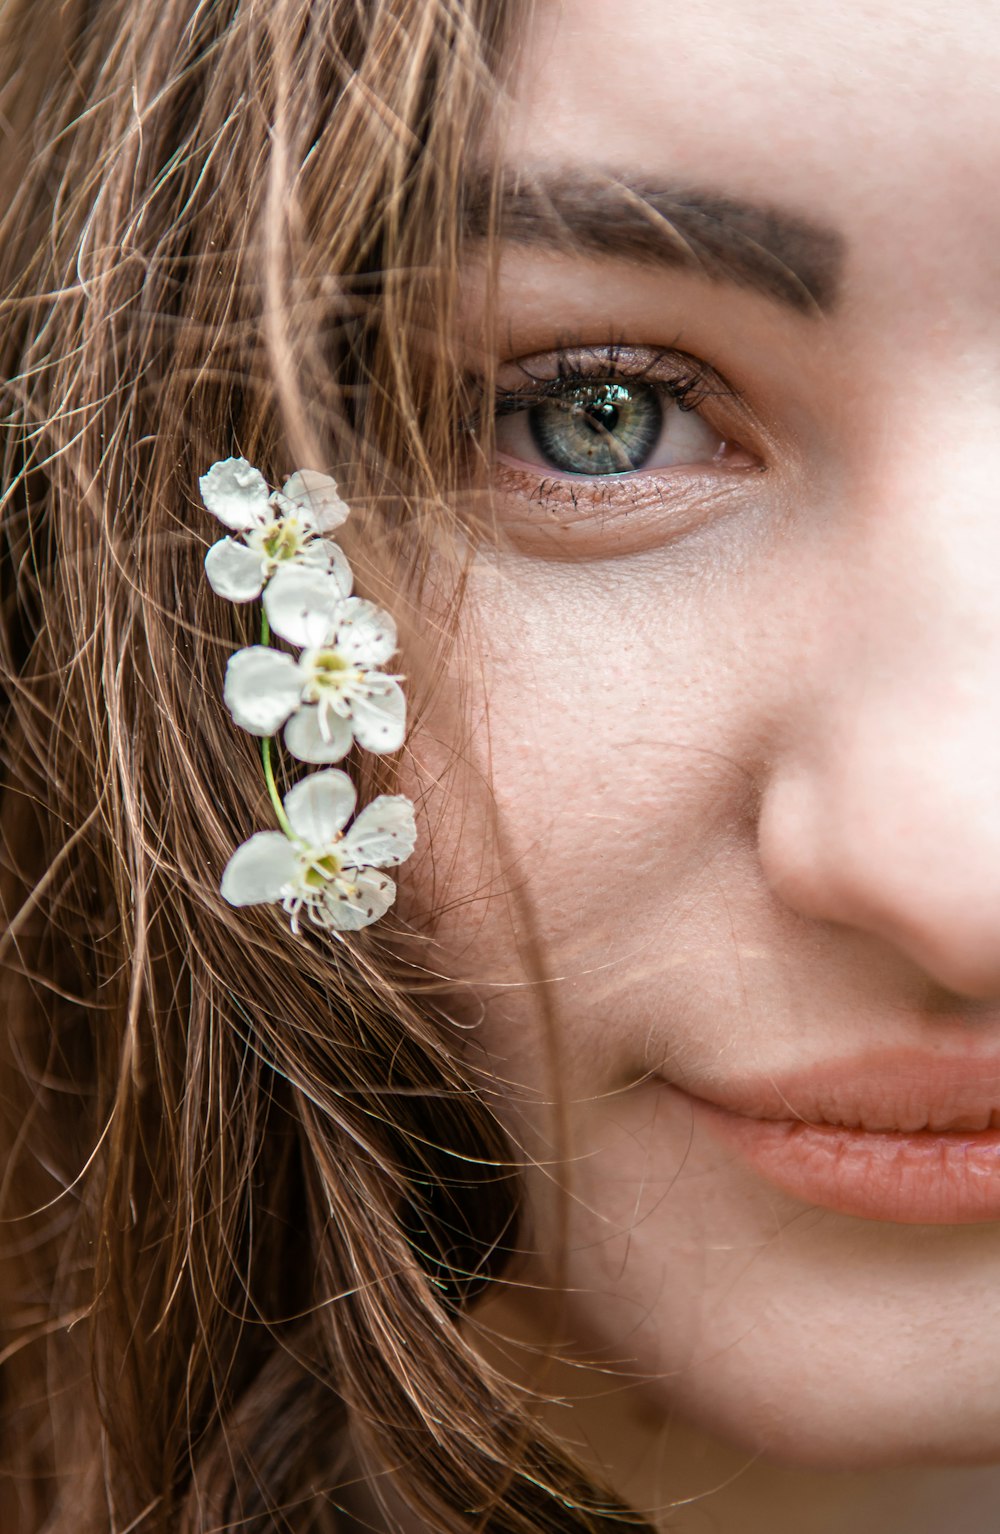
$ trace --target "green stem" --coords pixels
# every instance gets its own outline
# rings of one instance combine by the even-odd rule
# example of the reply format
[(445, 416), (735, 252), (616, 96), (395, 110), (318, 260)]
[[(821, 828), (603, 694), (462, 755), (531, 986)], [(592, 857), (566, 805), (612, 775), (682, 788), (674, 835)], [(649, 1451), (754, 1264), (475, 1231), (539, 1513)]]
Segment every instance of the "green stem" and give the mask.
[[(275, 780), (271, 758), (272, 737), (264, 737), (261, 743), (261, 752), (265, 779), (272, 804), (280, 827), (291, 840), (298, 840), (287, 817)], [(261, 644), (267, 647), (270, 643), (270, 626), (266, 611), (262, 611), (261, 621)]]
[(298, 841), (286, 814), (275, 780), (271, 760), (271, 747), (272, 737), (266, 737), (262, 740), (261, 749), (265, 779), (272, 804), (278, 821), (281, 828), (290, 839)]

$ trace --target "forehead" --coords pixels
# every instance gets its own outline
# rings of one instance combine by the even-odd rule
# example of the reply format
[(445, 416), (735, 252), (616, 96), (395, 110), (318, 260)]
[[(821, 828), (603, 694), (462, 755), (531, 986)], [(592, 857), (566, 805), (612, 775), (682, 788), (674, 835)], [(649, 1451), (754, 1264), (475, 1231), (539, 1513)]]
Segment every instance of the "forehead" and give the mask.
[(877, 207), (889, 182), (900, 178), (945, 202), (956, 175), (960, 191), (981, 190), (985, 205), (995, 204), (1000, 156), (1000, 8), (990, 0), (960, 0), (949, 7), (893, 0), (652, 0), (538, 0), (521, 49), (509, 143), (514, 160), (604, 163), (622, 170), (641, 163), (675, 176), (679, 169), (756, 196), (822, 212), (833, 197), (858, 208)]
[(521, 36), (505, 138), (505, 157), (514, 173), (586, 171), (674, 189), (689, 187), (788, 213), (842, 238), (843, 318), (864, 334), (875, 318), (886, 336), (893, 323), (916, 339), (917, 329), (967, 330), (972, 345), (986, 316), (996, 315), (1000, 273), (1000, 7), (992, 0), (959, 0), (949, 7), (897, 0), (599, 0), (538, 0)]

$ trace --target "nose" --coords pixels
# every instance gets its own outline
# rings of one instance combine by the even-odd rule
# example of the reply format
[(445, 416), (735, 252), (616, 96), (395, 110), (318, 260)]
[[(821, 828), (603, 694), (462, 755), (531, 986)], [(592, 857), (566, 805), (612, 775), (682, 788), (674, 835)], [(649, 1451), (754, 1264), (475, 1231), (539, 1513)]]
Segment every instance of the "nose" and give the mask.
[[(834, 519), (820, 562), (823, 587), (807, 586), (799, 598), (802, 670), (762, 802), (758, 840), (764, 873), (777, 897), (808, 918), (860, 928), (890, 943), (939, 985), (970, 998), (1000, 998), (1000, 446), (925, 458), (918, 469), (882, 465), (861, 484), (848, 514)], [(1000, 443), (1000, 413), (981, 441)]]

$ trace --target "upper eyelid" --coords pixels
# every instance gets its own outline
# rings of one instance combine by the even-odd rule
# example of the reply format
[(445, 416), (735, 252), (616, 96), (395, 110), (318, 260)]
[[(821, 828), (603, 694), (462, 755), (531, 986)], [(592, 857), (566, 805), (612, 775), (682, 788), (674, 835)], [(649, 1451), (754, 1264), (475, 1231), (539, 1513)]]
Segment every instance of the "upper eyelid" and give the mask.
[[(513, 409), (520, 398), (529, 400), (533, 392), (539, 400), (557, 395), (562, 386), (584, 379), (641, 381), (661, 385), (668, 390), (678, 385), (678, 397), (695, 396), (688, 408), (695, 409), (708, 398), (727, 398), (742, 401), (742, 395), (708, 362), (675, 346), (648, 348), (604, 344), (595, 346), (570, 345), (503, 363), (499, 368), (494, 403), (503, 398)], [(511, 367), (523, 371), (525, 382), (511, 388), (498, 380)], [(553, 364), (557, 370), (540, 374), (531, 372), (531, 365)]]
[[(483, 466), (492, 458), (493, 430), (498, 419), (532, 407), (532, 391), (546, 386), (556, 393), (561, 383), (606, 379), (640, 379), (666, 385), (681, 376), (697, 376), (698, 384), (685, 407), (698, 412), (713, 401), (727, 402), (753, 436), (760, 433), (760, 422), (741, 388), (731, 383), (715, 364), (681, 347), (676, 339), (672, 344), (641, 345), (619, 342), (582, 343), (575, 338), (563, 340), (547, 349), (504, 359), (487, 371), (471, 370), (465, 374), (466, 399), (470, 402), (458, 421), (458, 429), (469, 443), (488, 450)], [(512, 386), (501, 381), (516, 369), (522, 381)], [(760, 438), (766, 443), (770, 435), (765, 428)]]

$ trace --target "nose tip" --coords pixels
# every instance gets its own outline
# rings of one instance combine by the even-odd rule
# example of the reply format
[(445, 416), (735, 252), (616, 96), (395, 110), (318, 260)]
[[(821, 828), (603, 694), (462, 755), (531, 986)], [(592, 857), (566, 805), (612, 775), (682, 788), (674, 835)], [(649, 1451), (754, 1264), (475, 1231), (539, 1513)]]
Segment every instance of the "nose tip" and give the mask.
[(880, 733), (877, 750), (870, 744), (835, 752), (821, 765), (785, 769), (774, 778), (764, 798), (759, 825), (759, 850), (765, 876), (778, 899), (804, 917), (858, 928), (887, 942), (938, 985), (959, 996), (980, 1000), (1000, 999), (1000, 762), (992, 773), (983, 761), (969, 760), (951, 740), (930, 741), (916, 756)]
[(895, 965), (901, 955), (936, 987), (978, 1003), (1000, 1000), (1000, 604), (996, 592), (1000, 562), (1000, 414), (994, 394), (969, 417), (973, 435), (934, 436), (925, 396), (910, 393), (911, 429), (897, 416), (904, 443), (919, 444), (913, 423), (924, 425), (935, 452), (909, 455), (888, 438), (872, 453), (859, 452), (857, 476), (825, 524), (818, 555), (794, 597), (798, 664), (788, 680), (762, 793), (758, 828), (760, 859), (775, 896), (806, 918), (855, 928), (891, 946)]

